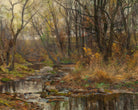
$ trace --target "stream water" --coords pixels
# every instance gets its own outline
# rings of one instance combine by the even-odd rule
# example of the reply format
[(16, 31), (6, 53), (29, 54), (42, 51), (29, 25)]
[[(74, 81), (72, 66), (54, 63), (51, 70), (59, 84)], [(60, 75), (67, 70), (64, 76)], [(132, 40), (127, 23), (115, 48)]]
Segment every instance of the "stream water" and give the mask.
[(104, 94), (96, 93), (98, 94), (80, 96), (76, 97), (55, 96), (53, 96), (46, 98), (42, 98), (40, 97), (43, 90), (43, 81), (41, 76), (36, 76), (38, 77), (31, 77), (25, 80), (9, 82), (6, 83), (2, 86), (0, 86), (0, 92), (4, 93), (8, 92), (9, 93), (17, 93), (19, 97), (27, 101), (28, 102), (34, 102), (36, 103), (44, 109), (42, 110), (138, 110), (138, 94), (122, 93)]
[[(3, 93), (15, 93), (22, 99), (28, 102), (28, 103), (31, 102), (37, 103), (42, 109), (43, 110), (138, 110), (138, 94), (130, 93), (115, 93), (109, 94), (101, 93), (89, 94), (81, 96), (72, 96), (68, 97), (62, 96), (52, 96), (44, 98), (40, 97), (43, 92), (44, 86), (43, 86), (46, 81), (48, 76), (32, 76), (22, 80), (16, 81), (12, 81), (8, 82), (1, 86), (0, 87), (0, 92)], [(64, 91), (61, 92), (65, 92), (65, 89)]]

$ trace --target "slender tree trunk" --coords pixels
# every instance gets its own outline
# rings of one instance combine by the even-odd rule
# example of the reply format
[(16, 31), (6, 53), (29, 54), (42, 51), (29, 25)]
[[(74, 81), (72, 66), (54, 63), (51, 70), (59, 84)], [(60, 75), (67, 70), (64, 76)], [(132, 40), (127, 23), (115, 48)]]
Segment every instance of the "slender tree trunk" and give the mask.
[(68, 30), (68, 56), (72, 55), (71, 54), (70, 51), (71, 53), (71, 41), (70, 36), (71, 38), (70, 30)]
[(133, 28), (133, 33), (136, 45), (137, 46), (138, 45), (137, 42), (136, 32), (135, 25), (134, 18), (132, 18)]
[(0, 64), (1, 66), (4, 62), (4, 57), (3, 53), (4, 47), (2, 39), (3, 33), (3, 27), (2, 20), (0, 20), (0, 48), (1, 48), (0, 52), (0, 56), (1, 60)]
[(113, 57), (112, 56), (112, 51), (113, 37), (113, 23), (111, 23), (110, 30), (110, 37), (106, 48), (104, 57), (104, 61), (108, 62), (109, 58)]
[[(127, 27), (127, 50), (130, 51), (130, 41), (131, 37), (129, 28), (130, 24), (130, 14), (129, 16), (130, 11), (128, 7), (128, 14)], [(130, 4), (130, 0), (128, 0), (128, 4)]]
[(81, 40), (82, 38), (81, 43), (82, 54), (84, 57), (85, 52), (84, 54), (84, 46), (85, 40), (84, 29), (82, 27), (82, 33)]
[(8, 52), (10, 51), (6, 52), (6, 64), (8, 67), (9, 64), (10, 52)]
[(17, 38), (19, 34), (18, 31), (13, 37), (13, 39), (9, 45), (9, 47), (12, 47), (12, 52), (11, 56), (12, 54), (11, 58), (11, 62), (10, 69), (13, 70), (14, 70), (15, 65), (14, 67), (15, 63), (15, 58), (16, 48), (16, 44)]
[[(99, 0), (98, 0), (98, 4), (97, 4), (97, 0), (94, 0), (94, 19), (95, 19), (95, 33), (96, 33), (97, 43), (98, 43), (98, 47), (99, 47), (100, 52), (103, 52), (102, 46), (101, 47), (100, 30), (99, 30), (99, 17), (98, 17), (98, 13), (100, 12), (98, 10), (99, 7), (98, 7), (99, 6)], [(97, 6), (98, 5), (98, 6)]]
[(16, 46), (14, 43), (12, 48), (12, 52), (11, 56), (12, 54), (11, 61), (10, 69), (13, 70), (15, 66), (14, 63), (15, 65), (15, 58)]
[[(129, 17), (128, 20), (128, 24), (125, 17), (124, 10), (122, 6), (122, 4), (120, 5), (121, 7), (121, 11), (123, 23), (126, 35), (127, 36), (126, 41), (126, 49), (129, 50), (130, 48), (130, 37), (129, 26), (128, 28), (129, 24), (128, 25), (129, 21)], [(129, 14), (129, 11), (128, 12)]]
[(2, 50), (0, 53), (0, 58), (1, 60), (0, 65), (3, 65), (5, 60), (4, 57)]
[(131, 37), (129, 29), (128, 28), (127, 37), (127, 50), (130, 51), (130, 39)]
[(135, 41), (136, 46), (138, 46), (137, 39), (138, 37), (136, 35), (136, 25), (137, 27), (136, 21), (137, 17), (135, 16), (137, 13), (135, 10), (137, 7), (136, 3), (133, 7), (132, 11), (134, 11), (131, 17), (132, 17), (132, 25), (133, 33)]
[[(74, 14), (75, 24), (75, 38), (76, 42), (75, 43), (75, 48), (76, 48), (78, 55), (79, 53), (79, 42), (78, 29), (78, 22), (79, 14), (76, 10)], [(78, 7), (77, 2), (75, 5), (75, 8), (77, 11)]]
[[(41, 33), (36, 24), (34, 24), (36, 23), (32, 21), (33, 26), (39, 36), (44, 47), (48, 55), (48, 56), (54, 64), (60, 63), (58, 62), (54, 59), (50, 53), (48, 45), (48, 41), (44, 41), (44, 38), (43, 40), (42, 35), (45, 33)], [(48, 34), (47, 35), (49, 38)]]
[(47, 53), (49, 58), (51, 59), (54, 64), (61, 63), (57, 61), (51, 56), (51, 55), (48, 48), (48, 43), (46, 42), (45, 44), (44, 41), (42, 41), (45, 49)]
[[(79, 54), (79, 43), (78, 42), (79, 41), (79, 38), (78, 38), (78, 27), (77, 24), (75, 24), (75, 38), (76, 38), (76, 49)], [(77, 23), (77, 22), (76, 22)]]
[[(62, 56), (64, 56), (63, 47), (63, 43), (60, 36), (58, 26), (57, 17), (54, 11), (51, 11), (53, 21), (55, 29), (56, 37), (59, 44), (60, 50), (62, 54)], [(49, 5), (50, 9), (52, 9), (51, 5), (50, 7)]]
[(65, 17), (66, 21), (66, 26), (67, 24), (66, 28), (67, 26), (67, 30), (68, 44), (68, 55), (70, 58), (71, 52), (71, 22), (70, 11), (69, 13), (67, 9), (66, 12), (66, 19)]

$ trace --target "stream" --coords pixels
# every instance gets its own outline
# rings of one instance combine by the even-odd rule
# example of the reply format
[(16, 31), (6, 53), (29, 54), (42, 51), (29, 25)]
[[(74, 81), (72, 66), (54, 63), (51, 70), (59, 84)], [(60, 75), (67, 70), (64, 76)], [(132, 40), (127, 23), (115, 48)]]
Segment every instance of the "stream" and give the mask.
[[(17, 95), (17, 96), (26, 101), (29, 103), (35, 103), (39, 105), (41, 109), (39, 110), (138, 110), (138, 94), (134, 93), (110, 93), (106, 94), (104, 93), (100, 93), (88, 94), (80, 96), (57, 96), (53, 95), (43, 98), (41, 96), (44, 91), (44, 85), (48, 80), (52, 80), (50, 78), (54, 76), (49, 74), (48, 74), (46, 75), (40, 75), (27, 77), (26, 79), (22, 80), (6, 82), (4, 85), (0, 86), (0, 92), (3, 93), (12, 93), (10, 94), (16, 93)], [(58, 92), (68, 92), (68, 90), (62, 90)], [(60, 74), (58, 78), (56, 75), (57, 79), (60, 78)]]

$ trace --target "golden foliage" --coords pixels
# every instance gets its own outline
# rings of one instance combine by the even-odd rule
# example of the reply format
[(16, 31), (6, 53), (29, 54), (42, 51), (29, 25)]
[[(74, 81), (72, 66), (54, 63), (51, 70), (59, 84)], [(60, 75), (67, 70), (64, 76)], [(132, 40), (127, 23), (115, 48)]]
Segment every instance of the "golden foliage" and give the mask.
[(83, 48), (85, 53), (87, 56), (91, 56), (92, 54), (92, 52), (90, 48), (87, 48), (85, 47)]
[(117, 0), (110, 0), (110, 5), (116, 4), (117, 2)]

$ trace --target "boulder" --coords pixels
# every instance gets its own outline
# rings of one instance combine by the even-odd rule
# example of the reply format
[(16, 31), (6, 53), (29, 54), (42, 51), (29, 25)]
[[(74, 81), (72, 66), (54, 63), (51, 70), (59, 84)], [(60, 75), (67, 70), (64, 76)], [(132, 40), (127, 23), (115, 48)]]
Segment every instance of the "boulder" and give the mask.
[(40, 68), (40, 73), (47, 73), (54, 70), (52, 69), (54, 68), (47, 66), (43, 67), (41, 70)]

